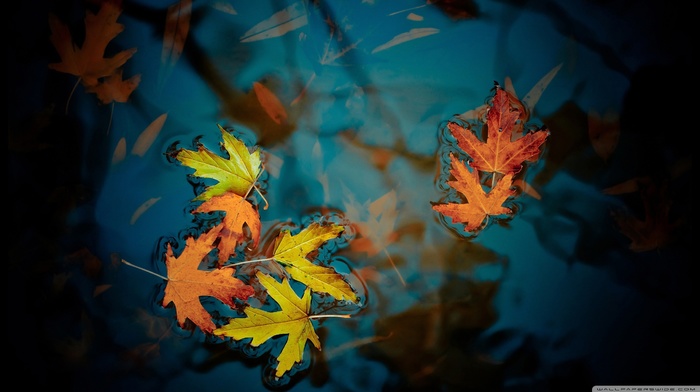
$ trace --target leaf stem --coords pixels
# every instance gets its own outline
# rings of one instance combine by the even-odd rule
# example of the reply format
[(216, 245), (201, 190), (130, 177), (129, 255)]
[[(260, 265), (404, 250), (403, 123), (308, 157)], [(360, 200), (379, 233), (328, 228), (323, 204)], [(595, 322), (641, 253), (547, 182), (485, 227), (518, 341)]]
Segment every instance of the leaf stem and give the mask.
[(397, 274), (403, 286), (406, 287), (406, 283), (400, 272), (394, 262), (390, 255), (386, 249), (387, 248), (383, 248), (383, 250), (388, 259), (391, 264), (393, 268)]
[(309, 315), (308, 318), (310, 319), (329, 318), (349, 318), (352, 316), (348, 315), (336, 315), (330, 314), (326, 315), (324, 314), (321, 314), (317, 315)]
[(260, 172), (251, 186), (243, 197), (247, 198), (250, 193), (251, 189), (255, 189), (265, 203), (265, 205), (262, 209), (267, 210), (269, 206), (268, 202), (262, 193), (259, 189), (255, 184), (265, 169), (264, 164), (262, 164), (262, 168)]
[(123, 259), (121, 259), (121, 262), (127, 265), (135, 268), (153, 275), (158, 277), (164, 280), (169, 280), (168, 278), (159, 274), (155, 273), (151, 271), (141, 267), (133, 264)]
[(225, 267), (233, 267), (241, 265), (253, 263), (258, 262), (262, 262), (267, 261), (274, 260), (274, 258), (262, 258), (264, 259), (247, 260), (240, 262), (234, 263), (224, 266)]
[(69, 104), (74, 93), (82, 78), (78, 78), (78, 79), (73, 87), (69, 96), (66, 102), (65, 112), (66, 116), (68, 114), (68, 110)]
[(258, 187), (254, 185), (253, 187), (257, 192), (263, 200), (265, 202), (265, 206), (262, 208), (265, 210), (267, 210), (269, 206), (269, 204), (265, 197), (264, 196), (258, 188)]
[(113, 117), (114, 107), (115, 105), (114, 100), (111, 105), (110, 115), (109, 120), (107, 131), (106, 133), (109, 134), (111, 127)]
[(316, 73), (314, 71), (304, 87), (298, 95), (290, 104), (290, 106), (295, 106), (305, 95), (310, 85), (316, 77)]
[(347, 350), (369, 344), (389, 339), (394, 334), (391, 332), (386, 336), (373, 336), (362, 338), (346, 343), (334, 348), (326, 350), (326, 359), (330, 359)]

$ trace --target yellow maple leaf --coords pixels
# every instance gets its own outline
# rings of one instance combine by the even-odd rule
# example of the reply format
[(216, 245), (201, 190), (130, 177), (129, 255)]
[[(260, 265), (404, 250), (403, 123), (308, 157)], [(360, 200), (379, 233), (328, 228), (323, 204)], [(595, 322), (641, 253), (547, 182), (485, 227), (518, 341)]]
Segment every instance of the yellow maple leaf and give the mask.
[(511, 214), (511, 210), (501, 205), (510, 197), (515, 196), (515, 191), (511, 188), (513, 174), (505, 175), (487, 194), (483, 189), (479, 179), (479, 173), (475, 170), (469, 171), (468, 167), (451, 154), (451, 173), (456, 179), (447, 183), (467, 198), (467, 203), (451, 203), (434, 205), (432, 209), (452, 218), (453, 223), (465, 223), (464, 231), (473, 232), (481, 228), (486, 218), (491, 215), (502, 215)]
[(124, 50), (109, 58), (104, 57), (105, 50), (110, 41), (123, 31), (124, 26), (116, 22), (122, 10), (114, 2), (104, 1), (97, 15), (86, 11), (85, 21), (85, 38), (81, 47), (77, 47), (72, 38), (69, 28), (54, 15), (49, 14), (49, 21), (51, 32), (50, 40), (56, 49), (62, 62), (49, 64), (49, 68), (61, 72), (78, 76), (85, 86), (94, 86), (98, 84), (98, 79), (104, 77), (112, 75), (120, 67), (136, 52), (136, 48)]
[(262, 170), (260, 152), (257, 148), (251, 153), (246, 145), (232, 135), (221, 126), (217, 124), (223, 139), (222, 145), (228, 154), (228, 158), (223, 157), (202, 146), (196, 151), (184, 149), (178, 149), (172, 155), (184, 165), (195, 169), (194, 176), (213, 179), (219, 182), (208, 187), (193, 200), (197, 201), (210, 199), (214, 196), (221, 195), (227, 192), (232, 192), (240, 196), (246, 197), (255, 184)]
[(251, 338), (250, 346), (257, 347), (271, 338), (280, 335), (287, 335), (287, 340), (277, 359), (279, 363), (275, 374), (278, 378), (293, 367), (295, 363), (301, 362), (307, 341), (311, 342), (317, 349), (321, 350), (321, 342), (310, 319), (311, 290), (308, 286), (300, 299), (290, 285), (288, 280), (283, 277), (281, 283), (271, 276), (258, 272), (256, 276), (266, 289), (268, 294), (275, 300), (280, 307), (279, 311), (271, 312), (251, 307), (247, 307), (243, 310), (247, 317), (241, 318), (232, 318), (228, 324), (214, 330), (213, 335), (230, 337), (236, 340)]
[(343, 299), (358, 302), (358, 297), (352, 288), (334, 268), (314, 264), (306, 258), (308, 254), (320, 247), (324, 242), (337, 237), (344, 230), (343, 226), (333, 224), (325, 226), (318, 223), (314, 223), (295, 235), (291, 235), (290, 230), (284, 230), (276, 240), (274, 247), (274, 253), (273, 258), (282, 265), (292, 278), (306, 285), (316, 292), (326, 293), (337, 299)]

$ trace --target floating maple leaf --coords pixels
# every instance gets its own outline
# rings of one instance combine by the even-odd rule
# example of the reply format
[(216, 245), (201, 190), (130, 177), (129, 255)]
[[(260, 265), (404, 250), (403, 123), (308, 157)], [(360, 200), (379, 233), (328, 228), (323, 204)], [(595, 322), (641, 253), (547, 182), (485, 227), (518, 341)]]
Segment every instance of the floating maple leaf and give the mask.
[(109, 58), (103, 57), (108, 43), (124, 30), (124, 26), (116, 22), (121, 12), (120, 7), (113, 2), (105, 1), (96, 15), (87, 10), (85, 18), (85, 40), (80, 48), (73, 42), (70, 31), (55, 15), (49, 14), (49, 20), (50, 28), (52, 33), (50, 39), (61, 58), (61, 63), (50, 63), (48, 67), (56, 71), (74, 75), (80, 78), (84, 85), (91, 86), (98, 84), (98, 79), (104, 77), (112, 75), (136, 52), (136, 48), (124, 50)]
[(179, 149), (173, 153), (174, 157), (183, 164), (196, 170), (193, 175), (218, 180), (217, 184), (208, 187), (193, 200), (208, 200), (214, 196), (221, 195), (227, 192), (232, 192), (240, 196), (247, 197), (262, 171), (260, 152), (257, 148), (251, 153), (243, 142), (234, 137), (221, 126), (217, 124), (223, 139), (222, 145), (228, 154), (228, 160), (200, 145), (197, 151)]
[(477, 171), (468, 169), (467, 165), (461, 162), (451, 154), (451, 173), (456, 179), (447, 183), (467, 198), (467, 203), (451, 203), (434, 205), (432, 209), (452, 218), (453, 223), (465, 223), (464, 231), (473, 232), (478, 230), (489, 215), (501, 215), (513, 213), (510, 209), (501, 205), (510, 197), (515, 196), (515, 191), (511, 188), (513, 174), (505, 175), (487, 194), (483, 189)]
[(287, 340), (277, 359), (279, 363), (276, 369), (275, 376), (279, 378), (292, 368), (295, 363), (301, 362), (307, 341), (311, 342), (317, 349), (321, 350), (321, 343), (312, 323), (310, 314), (311, 302), (311, 289), (307, 287), (300, 299), (290, 285), (288, 280), (284, 278), (279, 282), (269, 275), (258, 272), (256, 276), (272, 298), (280, 307), (279, 311), (271, 312), (251, 307), (245, 307), (244, 312), (247, 317), (241, 318), (232, 318), (228, 324), (214, 330), (214, 335), (230, 337), (236, 340), (251, 338), (250, 346), (257, 347), (273, 337), (280, 335), (287, 335)]
[(314, 264), (306, 258), (308, 254), (320, 247), (323, 243), (337, 237), (344, 230), (343, 226), (333, 224), (325, 226), (318, 223), (314, 223), (295, 235), (291, 235), (290, 230), (284, 230), (276, 240), (274, 247), (274, 253), (273, 258), (282, 265), (292, 278), (306, 285), (317, 292), (327, 293), (337, 299), (345, 299), (355, 302), (359, 299), (352, 288), (337, 271), (330, 267), (326, 267)]
[(182, 253), (176, 258), (169, 243), (166, 250), (167, 283), (163, 300), (163, 307), (173, 303), (175, 306), (179, 325), (183, 326), (188, 318), (205, 333), (211, 333), (216, 327), (209, 314), (200, 301), (200, 297), (207, 296), (215, 297), (225, 304), (235, 309), (233, 298), (245, 300), (254, 294), (254, 289), (240, 280), (233, 276), (233, 270), (229, 268), (221, 268), (208, 271), (198, 269), (204, 257), (210, 253), (213, 248), (213, 244), (219, 233), (219, 226), (203, 234), (196, 239), (192, 237), (187, 237), (185, 247)]
[(472, 159), (471, 167), (479, 171), (507, 174), (516, 174), (520, 172), (525, 161), (536, 161), (541, 153), (540, 147), (543, 145), (550, 133), (546, 130), (528, 133), (515, 141), (511, 140), (513, 129), (520, 115), (520, 111), (512, 107), (508, 93), (497, 86), (492, 106), (487, 113), (488, 138), (486, 142), (482, 142), (471, 130), (453, 122), (448, 123), (449, 130), (456, 139), (459, 147), (467, 153)]
[(242, 197), (236, 194), (228, 192), (222, 195), (215, 196), (207, 200), (194, 210), (193, 213), (203, 213), (217, 211), (225, 211), (225, 216), (221, 224), (219, 235), (221, 239), (217, 246), (219, 250), (219, 263), (222, 264), (234, 254), (236, 246), (248, 237), (243, 227), (247, 227), (250, 231), (250, 237), (253, 242), (253, 247), (257, 247), (260, 236), (261, 223), (258, 211), (248, 202)]

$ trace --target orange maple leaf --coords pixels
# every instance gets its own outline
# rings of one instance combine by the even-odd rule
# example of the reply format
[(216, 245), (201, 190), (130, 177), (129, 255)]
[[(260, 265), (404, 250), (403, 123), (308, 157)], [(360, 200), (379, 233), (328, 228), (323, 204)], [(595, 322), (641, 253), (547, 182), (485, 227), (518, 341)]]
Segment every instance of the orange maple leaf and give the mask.
[(86, 91), (95, 93), (102, 104), (108, 104), (114, 101), (122, 103), (126, 103), (130, 95), (136, 88), (139, 84), (141, 80), (141, 75), (137, 74), (126, 80), (122, 80), (123, 70), (119, 69), (113, 74), (105, 77), (104, 81), (93, 86), (87, 86)]
[(107, 1), (102, 3), (100, 10), (96, 15), (87, 10), (85, 18), (85, 37), (82, 47), (78, 47), (73, 41), (69, 28), (54, 15), (50, 13), (49, 18), (51, 33), (50, 39), (61, 58), (61, 63), (49, 63), (49, 68), (57, 71), (74, 75), (80, 78), (84, 85), (91, 86), (98, 84), (98, 79), (111, 75), (129, 59), (136, 52), (136, 48), (124, 50), (109, 58), (104, 57), (105, 50), (110, 41), (123, 31), (124, 26), (116, 22), (122, 10), (117, 4)]
[(516, 192), (511, 187), (513, 174), (505, 175), (487, 194), (481, 186), (478, 170), (469, 170), (468, 165), (458, 160), (454, 155), (450, 154), (451, 164), (450, 172), (456, 180), (448, 181), (449, 185), (466, 197), (467, 203), (458, 203), (436, 204), (432, 208), (446, 216), (451, 217), (453, 223), (465, 223), (464, 231), (475, 232), (485, 224), (484, 220), (490, 215), (504, 215), (511, 214), (512, 210), (501, 205), (510, 197), (515, 196)]
[(521, 114), (519, 110), (513, 107), (511, 101), (512, 97), (502, 88), (497, 87), (491, 108), (488, 109), (487, 116), (488, 137), (486, 142), (482, 142), (471, 130), (453, 122), (448, 123), (448, 128), (457, 141), (459, 147), (467, 153), (472, 159), (471, 166), (478, 171), (506, 174), (516, 174), (520, 172), (525, 161), (537, 161), (541, 152), (540, 147), (546, 140), (550, 133), (546, 130), (528, 133), (517, 139), (512, 141), (514, 127)]
[(250, 231), (250, 237), (253, 242), (253, 247), (257, 247), (260, 238), (261, 224), (259, 214), (256, 208), (243, 197), (232, 192), (228, 192), (221, 195), (214, 196), (207, 200), (192, 212), (197, 213), (220, 211), (225, 211), (225, 216), (221, 224), (219, 235), (221, 239), (218, 245), (219, 253), (219, 261), (221, 265), (234, 254), (236, 246), (247, 238), (247, 233), (243, 230), (246, 225)]
[(200, 302), (200, 297), (207, 296), (215, 297), (225, 304), (235, 309), (233, 298), (245, 300), (254, 294), (254, 289), (232, 275), (234, 271), (228, 268), (222, 268), (211, 270), (200, 270), (199, 266), (203, 258), (209, 254), (221, 228), (218, 226), (195, 239), (191, 237), (187, 237), (185, 248), (178, 258), (174, 255), (170, 244), (167, 245), (166, 260), (168, 279), (163, 300), (163, 306), (167, 306), (171, 303), (175, 305), (179, 325), (183, 327), (188, 318), (205, 333), (211, 333), (216, 327), (210, 315)]

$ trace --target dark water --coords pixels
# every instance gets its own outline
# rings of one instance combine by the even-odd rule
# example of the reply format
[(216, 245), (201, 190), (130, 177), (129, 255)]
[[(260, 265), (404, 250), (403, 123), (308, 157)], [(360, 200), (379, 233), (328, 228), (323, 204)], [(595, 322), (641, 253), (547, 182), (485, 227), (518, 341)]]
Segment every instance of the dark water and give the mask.
[[(690, 258), (692, 234), (692, 143), (683, 136), (693, 132), (692, 72), (689, 28), (682, 22), (690, 10), (670, 2), (588, 1), (409, 1), (253, 2), (195, 0), (182, 56), (169, 69), (161, 61), (167, 7), (175, 3), (158, 1), (124, 2), (118, 20), (125, 28), (106, 47), (106, 56), (134, 47), (138, 50), (123, 66), (123, 80), (140, 74), (140, 82), (127, 101), (103, 104), (80, 84), (72, 91), (78, 77), (47, 67), (61, 60), (50, 39), (49, 13), (65, 23), (78, 43), (83, 41), (85, 10), (99, 10), (98, 2), (34, 1), (17, 4), (10, 21), (9, 118), (9, 254), (6, 333), (12, 385), (76, 391), (583, 391), (602, 384), (697, 385), (697, 285)], [(352, 315), (313, 321), (323, 346), (320, 352), (307, 343), (304, 360), (280, 381), (271, 376), (286, 336), (276, 337), (256, 350), (243, 342), (224, 341), (177, 323), (175, 308), (161, 306), (166, 281), (120, 262), (121, 258), (160, 275), (167, 274), (163, 257), (168, 242), (180, 252), (187, 236), (203, 232), (216, 217), (198, 218), (190, 213), (195, 195), (206, 185), (165, 153), (175, 146), (194, 149), (197, 142), (216, 152), (221, 139), (217, 123), (264, 152), (266, 169), (259, 182), (269, 207), (260, 211), (263, 250), (268, 248), (281, 229), (297, 230), (319, 220), (348, 223), (344, 237), (323, 247), (316, 259), (341, 271), (362, 298), (358, 306), (316, 297), (315, 309)], [(527, 164), (520, 177), (533, 191), (510, 200), (513, 217), (491, 220), (474, 236), (432, 210), (431, 204), (456, 199), (447, 184), (447, 152), (456, 151), (444, 124), (488, 102), (496, 82), (530, 103), (528, 125), (551, 132), (538, 160)], [(242, 39), (250, 29), (290, 5), (289, 32), (252, 42)], [(610, 155), (598, 154), (589, 135), (598, 115), (607, 127), (621, 131)], [(254, 82), (264, 86), (280, 100), (287, 118), (268, 116), (255, 95)], [(371, 247), (362, 249), (356, 224), (377, 221)], [(158, 117), (166, 120), (150, 145), (139, 151), (140, 136)], [(203, 298), (204, 305), (222, 320), (235, 314), (215, 299)], [(390, 39), (411, 31), (425, 35), (387, 48)], [(639, 224), (624, 232), (613, 216), (626, 216)], [(628, 181), (636, 186), (617, 193), (603, 191)], [(150, 208), (137, 215), (139, 207), (150, 201)], [(545, 75), (554, 76), (538, 90)], [(264, 206), (260, 194), (250, 198)]]

